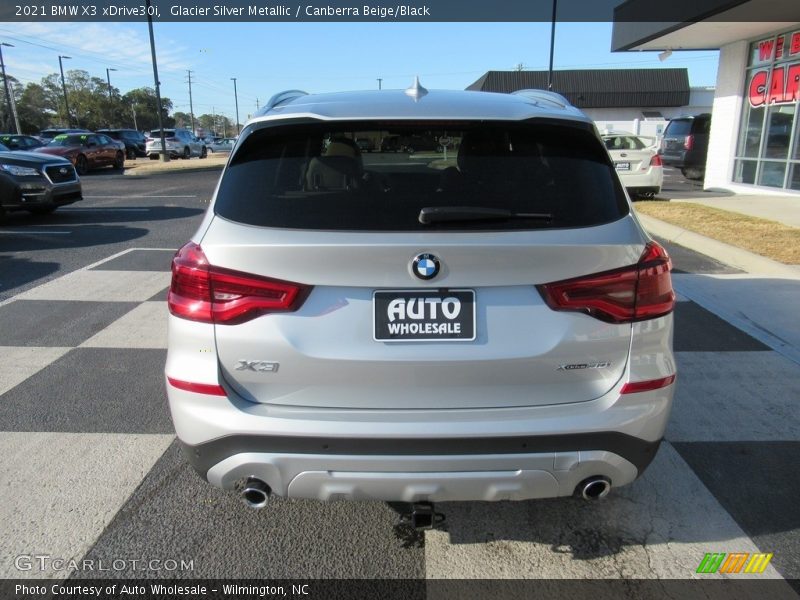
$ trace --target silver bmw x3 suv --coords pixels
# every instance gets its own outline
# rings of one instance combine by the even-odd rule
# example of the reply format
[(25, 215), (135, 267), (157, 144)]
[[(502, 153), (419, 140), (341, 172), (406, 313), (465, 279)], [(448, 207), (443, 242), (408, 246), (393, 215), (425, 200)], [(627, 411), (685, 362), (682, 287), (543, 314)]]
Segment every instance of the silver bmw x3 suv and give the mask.
[(242, 130), (199, 231), (174, 256), (169, 300), (169, 349), (165, 370), (170, 408), (178, 437), (189, 461), (210, 484), (231, 490), (247, 480), (251, 505), (262, 506), (268, 495), (324, 499), (377, 499), (400, 502), (523, 499), (568, 496), (600, 497), (640, 475), (656, 454), (670, 411), (676, 371), (672, 343), (674, 296), (668, 255), (641, 227), (591, 120), (556, 94), (530, 90), (509, 95), (466, 91), (428, 91), (417, 84), (407, 90), (309, 95), (294, 91), (277, 95)]

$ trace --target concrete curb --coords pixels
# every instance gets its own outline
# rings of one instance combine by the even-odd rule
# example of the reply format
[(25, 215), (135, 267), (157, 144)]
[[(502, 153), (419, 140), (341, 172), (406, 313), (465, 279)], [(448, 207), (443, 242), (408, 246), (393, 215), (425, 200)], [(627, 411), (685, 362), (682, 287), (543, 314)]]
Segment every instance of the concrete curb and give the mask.
[(131, 177), (144, 176), (155, 174), (174, 173), (187, 173), (214, 170), (222, 170), (227, 161), (216, 163), (205, 163), (201, 165), (193, 164), (186, 166), (167, 168), (153, 168), (146, 164), (140, 166), (138, 165), (134, 168), (125, 170), (123, 175)]
[(641, 213), (637, 213), (637, 217), (648, 232), (654, 235), (701, 253), (730, 266), (740, 269), (748, 273), (778, 276), (796, 279), (800, 276), (800, 267), (781, 263), (729, 244), (712, 239)]

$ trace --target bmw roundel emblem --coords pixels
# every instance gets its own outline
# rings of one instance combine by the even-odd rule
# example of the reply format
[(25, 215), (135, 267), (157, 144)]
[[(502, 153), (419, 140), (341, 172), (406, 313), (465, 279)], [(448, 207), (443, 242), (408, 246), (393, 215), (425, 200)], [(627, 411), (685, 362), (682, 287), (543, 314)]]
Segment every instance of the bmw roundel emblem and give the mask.
[(440, 263), (437, 257), (432, 254), (424, 253), (416, 256), (412, 262), (412, 271), (417, 277), (423, 280), (429, 280), (434, 278), (440, 272)]

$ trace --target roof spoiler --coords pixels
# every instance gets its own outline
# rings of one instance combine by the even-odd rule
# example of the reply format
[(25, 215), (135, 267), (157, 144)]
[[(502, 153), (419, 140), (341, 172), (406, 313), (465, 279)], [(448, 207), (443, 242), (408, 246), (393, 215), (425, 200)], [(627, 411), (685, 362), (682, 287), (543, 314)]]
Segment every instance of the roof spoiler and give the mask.
[(281, 104), (309, 94), (307, 92), (300, 90), (287, 90), (278, 93), (272, 96), (262, 109), (258, 111), (257, 115), (260, 116), (265, 114), (274, 108)]
[(522, 96), (536, 102), (544, 101), (544, 102), (556, 105), (560, 108), (572, 107), (571, 103), (562, 95), (551, 91), (540, 89), (523, 89), (512, 92), (512, 94)]

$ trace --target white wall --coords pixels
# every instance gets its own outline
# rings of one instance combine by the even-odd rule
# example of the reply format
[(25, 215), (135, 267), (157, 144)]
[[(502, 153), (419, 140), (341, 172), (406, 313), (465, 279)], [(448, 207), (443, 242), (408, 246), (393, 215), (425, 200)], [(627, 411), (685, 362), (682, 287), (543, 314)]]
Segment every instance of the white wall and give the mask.
[(713, 106), (704, 188), (723, 188), (730, 189), (733, 171), (733, 161), (738, 133), (738, 125), (742, 110), (745, 76), (749, 45), (745, 40), (723, 46), (720, 50), (717, 80)]

